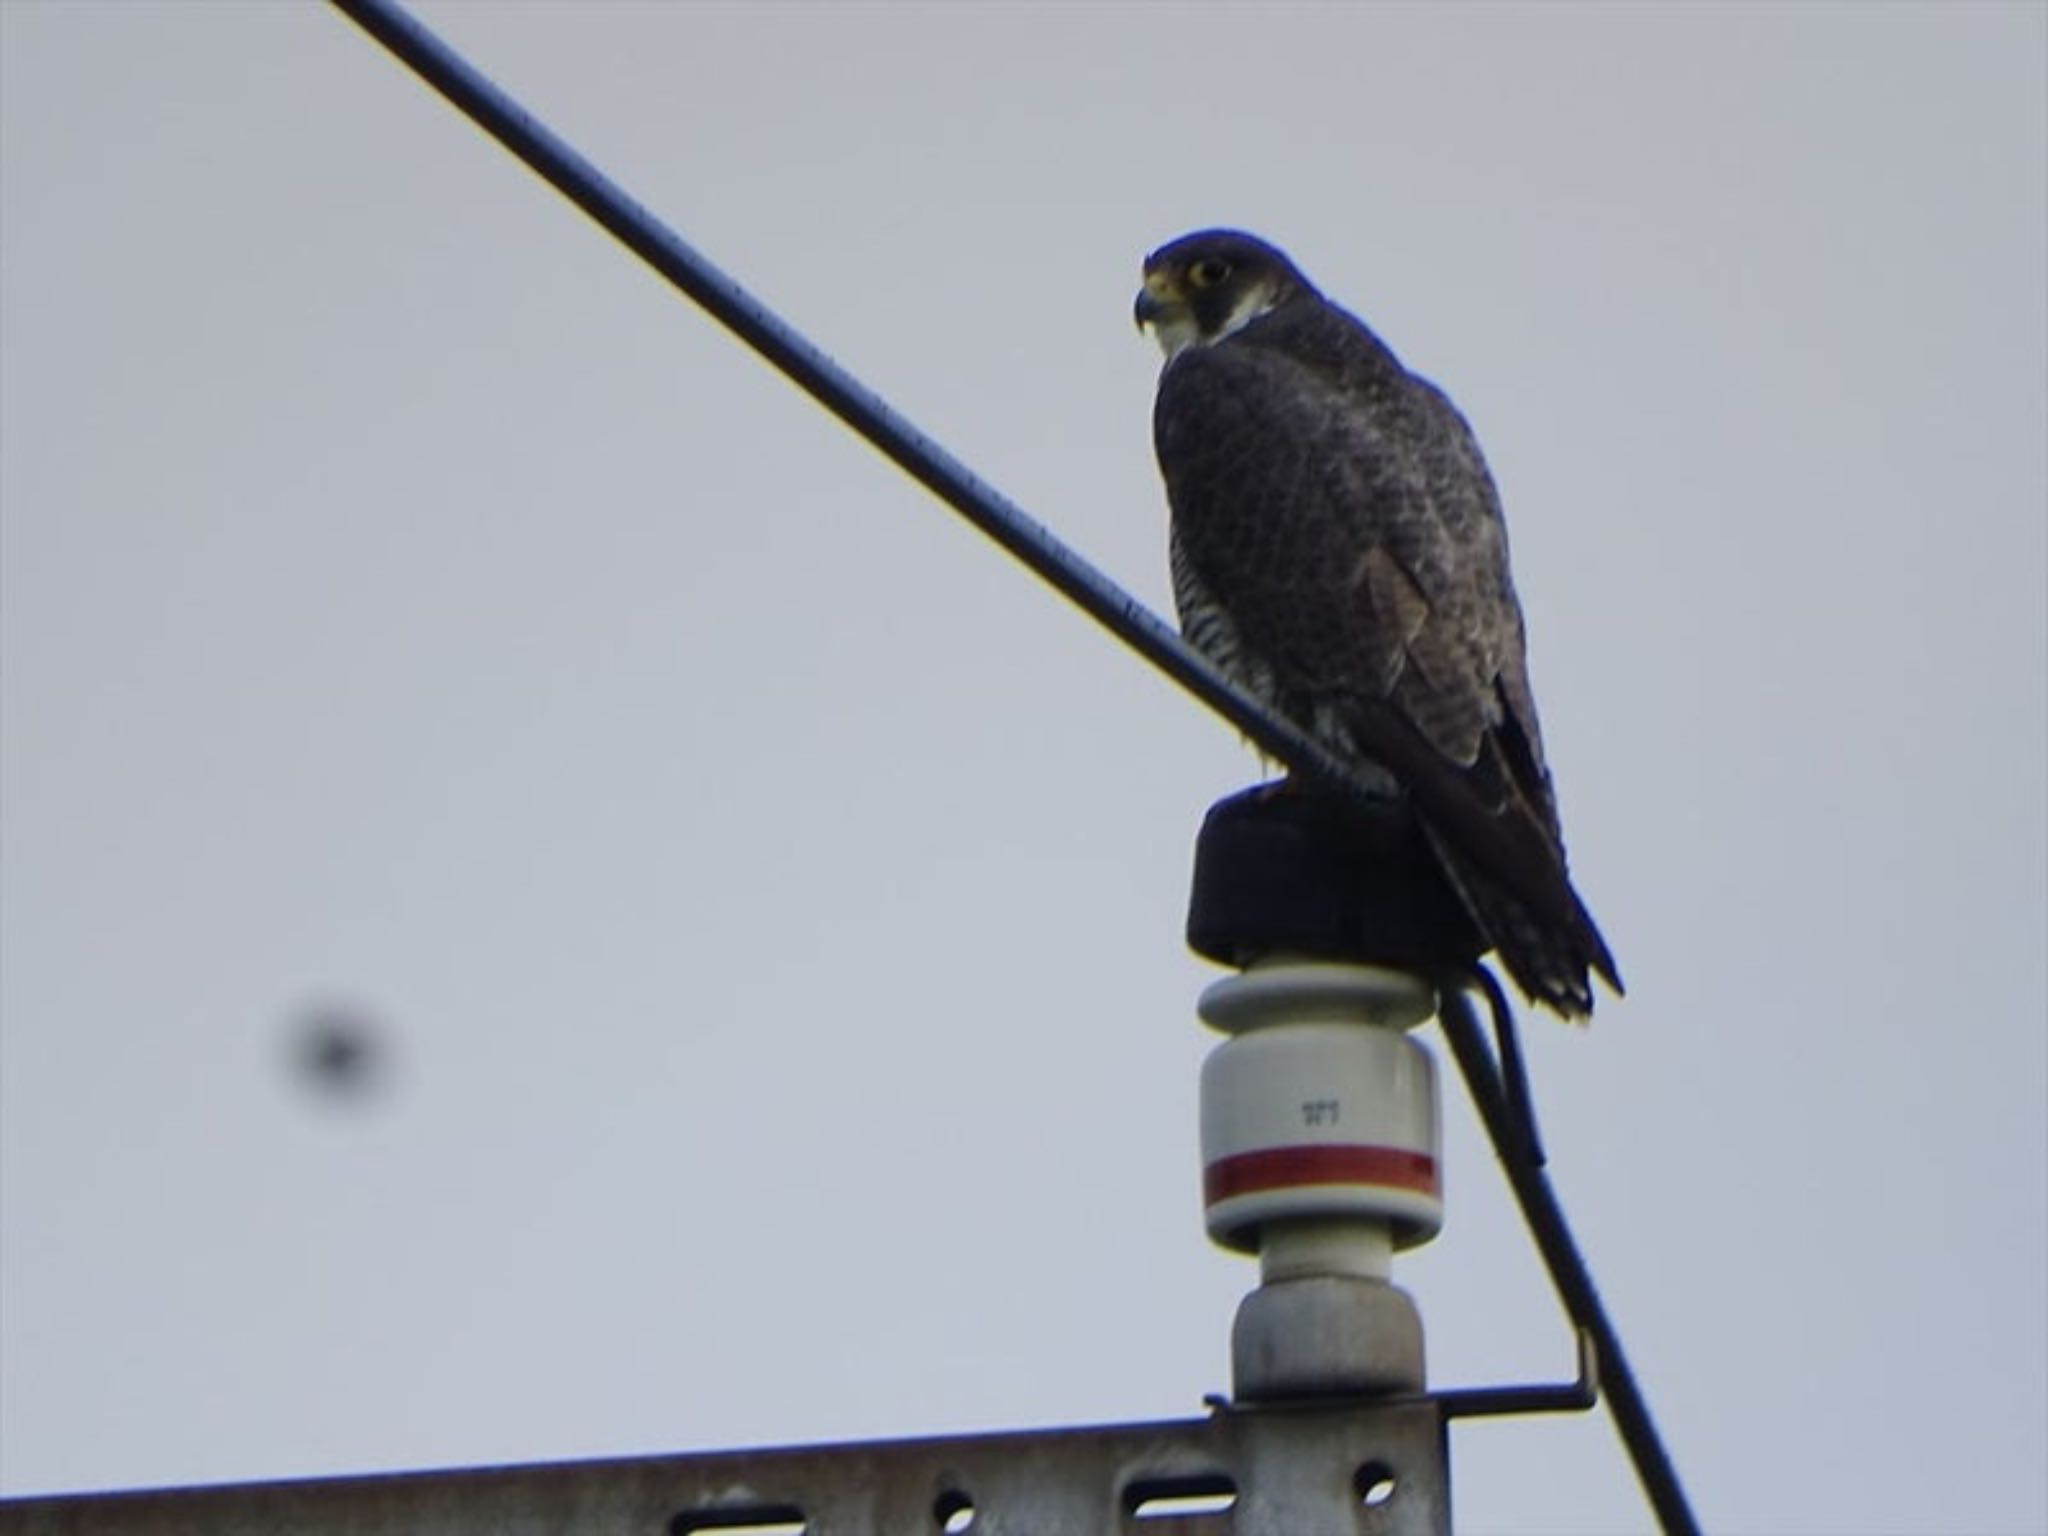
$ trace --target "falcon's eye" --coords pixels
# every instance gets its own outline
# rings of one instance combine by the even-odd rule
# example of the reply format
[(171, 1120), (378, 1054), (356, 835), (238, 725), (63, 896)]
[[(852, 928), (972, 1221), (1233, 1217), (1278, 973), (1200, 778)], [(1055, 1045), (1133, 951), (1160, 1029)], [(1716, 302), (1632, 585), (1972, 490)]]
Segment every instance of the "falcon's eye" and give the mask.
[(1202, 259), (1192, 264), (1188, 271), (1189, 280), (1195, 288), (1204, 289), (1216, 286), (1228, 278), (1232, 270), (1231, 264), (1224, 259), (1211, 257)]

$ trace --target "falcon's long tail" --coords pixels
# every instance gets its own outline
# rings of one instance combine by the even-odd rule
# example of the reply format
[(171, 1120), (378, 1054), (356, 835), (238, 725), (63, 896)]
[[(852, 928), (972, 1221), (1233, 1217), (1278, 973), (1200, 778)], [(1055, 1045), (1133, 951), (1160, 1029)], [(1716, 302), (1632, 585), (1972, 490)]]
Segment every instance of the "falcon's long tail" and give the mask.
[(1596, 971), (1619, 995), (1624, 990), (1611, 954), (1589, 913), (1563, 876), (1559, 879), (1568, 910), (1541, 918), (1506, 888), (1473, 866), (1443, 834), (1425, 821), (1425, 827), (1446, 876), (1522, 991), (1570, 1021), (1590, 1018), (1595, 1006), (1590, 977)]
[(1590, 975), (1597, 973), (1619, 994), (1623, 989), (1611, 952), (1569, 880), (1547, 781), (1529, 753), (1497, 734), (1490, 734), (1475, 763), (1464, 767), (1442, 757), (1403, 716), (1382, 701), (1359, 700), (1346, 715), (1361, 752), (1386, 766), (1406, 789), (1448, 879), (1522, 991), (1569, 1019), (1589, 1017), (1594, 1006)]

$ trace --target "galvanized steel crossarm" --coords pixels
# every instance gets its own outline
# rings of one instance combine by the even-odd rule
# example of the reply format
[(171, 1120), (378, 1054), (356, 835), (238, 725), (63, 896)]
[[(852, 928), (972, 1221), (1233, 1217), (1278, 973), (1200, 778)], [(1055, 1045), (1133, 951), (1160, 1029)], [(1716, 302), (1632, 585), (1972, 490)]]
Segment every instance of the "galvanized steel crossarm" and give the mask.
[(1227, 1529), (1237, 1536), (1448, 1536), (1450, 1521), (1441, 1417), (1431, 1400), (1263, 1412), (1225, 1412), (1206, 1419), (895, 1441), (0, 1502), (0, 1536), (580, 1536), (685, 1536), (801, 1529), (805, 1536), (906, 1536), (964, 1529), (980, 1536), (1166, 1536), (1168, 1532)]

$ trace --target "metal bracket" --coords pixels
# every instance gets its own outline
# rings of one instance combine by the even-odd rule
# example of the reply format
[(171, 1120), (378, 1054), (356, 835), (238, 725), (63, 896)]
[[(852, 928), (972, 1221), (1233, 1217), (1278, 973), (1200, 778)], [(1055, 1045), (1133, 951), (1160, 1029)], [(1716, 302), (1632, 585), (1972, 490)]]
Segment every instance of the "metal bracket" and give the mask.
[(1443, 1419), (1541, 1413), (1580, 1412), (1592, 1409), (1599, 1400), (1598, 1364), (1596, 1347), (1588, 1330), (1576, 1329), (1577, 1379), (1570, 1383), (1456, 1389), (1433, 1394)]
[[(1337, 1400), (1359, 1411), (1395, 1403), (1430, 1403), (1446, 1424), (1454, 1419), (1587, 1411), (1597, 1406), (1600, 1396), (1596, 1347), (1588, 1330), (1576, 1330), (1576, 1379), (1566, 1383), (1532, 1384), (1442, 1390), (1432, 1393)], [(1247, 1416), (1284, 1414), (1301, 1411), (1299, 1402), (1240, 1403), (1223, 1394), (1207, 1394), (1203, 1401), (1214, 1416)], [(1325, 1409), (1334, 1405), (1331, 1399), (1316, 1399), (1313, 1405)]]
[(0, 1502), (0, 1536), (493, 1536), (948, 1536), (1339, 1536), (1448, 1536), (1450, 1522), (1444, 1422), (1438, 1404), (1420, 1398), (1225, 1412), (1203, 1419), (927, 1439)]

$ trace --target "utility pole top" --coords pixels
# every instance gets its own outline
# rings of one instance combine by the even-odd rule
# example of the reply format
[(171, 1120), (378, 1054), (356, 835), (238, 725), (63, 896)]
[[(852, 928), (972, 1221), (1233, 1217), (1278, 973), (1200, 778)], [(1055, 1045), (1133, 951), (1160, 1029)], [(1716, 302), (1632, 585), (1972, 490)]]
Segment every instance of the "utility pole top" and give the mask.
[(1391, 802), (1376, 814), (1365, 814), (1353, 799), (1321, 793), (1288, 779), (1247, 789), (1212, 806), (1198, 835), (1186, 941), (1200, 956), (1239, 969), (1276, 954), (1379, 966), (1431, 976), (1470, 968), (1488, 947), (1448, 883), (1425, 835), (1403, 804)]

